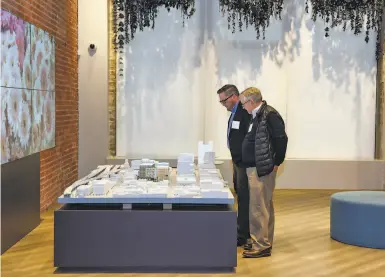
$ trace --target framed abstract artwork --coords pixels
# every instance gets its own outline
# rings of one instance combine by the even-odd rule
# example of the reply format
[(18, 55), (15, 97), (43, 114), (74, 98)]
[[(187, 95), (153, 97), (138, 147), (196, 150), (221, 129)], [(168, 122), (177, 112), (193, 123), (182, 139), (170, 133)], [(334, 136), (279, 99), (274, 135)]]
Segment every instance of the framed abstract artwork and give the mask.
[(55, 147), (55, 38), (47, 32), (21, 19), (2, 8), (1, 13), (1, 76), (0, 80), (1, 92), (1, 164), (5, 163), (51, 148)]

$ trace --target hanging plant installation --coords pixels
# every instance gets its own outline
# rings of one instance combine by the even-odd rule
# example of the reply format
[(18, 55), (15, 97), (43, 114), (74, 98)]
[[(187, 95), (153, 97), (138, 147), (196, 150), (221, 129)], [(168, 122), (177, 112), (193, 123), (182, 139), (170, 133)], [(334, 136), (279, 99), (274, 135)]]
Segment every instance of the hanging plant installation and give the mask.
[[(183, 21), (183, 27), (186, 18), (190, 18), (195, 12), (195, 0), (113, 0), (113, 27), (114, 37), (113, 41), (115, 50), (122, 54), (124, 51), (124, 45), (133, 40), (137, 31), (143, 31), (145, 27), (154, 29), (155, 25), (155, 20), (157, 16), (159, 8), (165, 8), (169, 11), (173, 8), (180, 10)], [(123, 58), (119, 56), (119, 76), (123, 77)]]
[(385, 0), (306, 0), (306, 4), (305, 9), (308, 14), (309, 12), (309, 4), (311, 4), (312, 12), (312, 20), (315, 21), (320, 17), (326, 23), (325, 32), (325, 36), (328, 37), (331, 28), (342, 25), (343, 32), (344, 31), (349, 28), (356, 35), (361, 34), (364, 30), (365, 34), (365, 40), (368, 44), (369, 38), (370, 30), (374, 30), (377, 34), (376, 56), (377, 60), (380, 56), (380, 32), (382, 21), (383, 11), (385, 3)]
[(239, 32), (242, 32), (243, 25), (246, 29), (250, 26), (253, 26), (256, 32), (257, 39), (259, 39), (262, 33), (263, 40), (265, 37), (265, 29), (269, 26), (270, 22), (270, 18), (273, 17), (277, 19), (281, 19), (281, 13), (283, 9), (283, 0), (219, 0), (221, 10), (224, 16), (227, 11), (228, 29), (235, 33), (238, 24)]
[(115, 49), (124, 49), (124, 44), (128, 44), (135, 36), (135, 34), (138, 30), (143, 31), (144, 28), (151, 27), (153, 30), (155, 26), (155, 20), (157, 16), (159, 8), (163, 7), (170, 11), (172, 7), (180, 10), (184, 25), (184, 20), (191, 17), (195, 12), (195, 0), (113, 0), (113, 25), (115, 37), (114, 39), (115, 45)]

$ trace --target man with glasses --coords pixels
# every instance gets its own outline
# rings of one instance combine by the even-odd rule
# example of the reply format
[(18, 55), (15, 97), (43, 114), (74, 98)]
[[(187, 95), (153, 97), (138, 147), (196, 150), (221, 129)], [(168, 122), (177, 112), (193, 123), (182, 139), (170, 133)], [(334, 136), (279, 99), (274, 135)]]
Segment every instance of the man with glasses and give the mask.
[(250, 206), (249, 210), (250, 232), (252, 239), (252, 249), (244, 251), (243, 257), (248, 258), (257, 258), (270, 256), (273, 244), (275, 218), (274, 214), (273, 199), (273, 192), (275, 188), (275, 181), (278, 168), (284, 160), (286, 153), (288, 138), (285, 131), (285, 125), (283, 120), (279, 113), (262, 99), (262, 95), (259, 89), (252, 87), (242, 92), (240, 98), (242, 107), (251, 115), (253, 119), (243, 142), (242, 151), (243, 164), (247, 167), (246, 171), (249, 180)]
[(217, 91), (219, 101), (231, 114), (228, 121), (227, 136), (227, 145), (231, 152), (233, 167), (233, 177), (234, 189), (238, 197), (238, 216), (237, 220), (238, 228), (237, 246), (244, 246), (244, 250), (251, 249), (251, 244), (247, 244), (250, 238), (249, 225), (249, 190), (246, 169), (242, 163), (242, 143), (244, 138), (247, 133), (251, 117), (246, 110), (243, 109), (239, 101), (239, 92), (236, 86), (228, 83)]

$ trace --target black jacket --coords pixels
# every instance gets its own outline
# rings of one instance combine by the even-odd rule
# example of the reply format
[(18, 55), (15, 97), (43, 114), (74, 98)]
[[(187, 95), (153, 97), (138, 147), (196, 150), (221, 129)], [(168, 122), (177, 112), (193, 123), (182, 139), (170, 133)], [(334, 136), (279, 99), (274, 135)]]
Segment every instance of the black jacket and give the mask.
[(259, 177), (269, 174), (273, 169), (275, 165), (278, 166), (284, 161), (286, 153), (288, 138), (285, 129), (285, 124), (282, 118), (278, 112), (264, 101), (259, 111), (257, 112), (256, 116), (252, 122), (252, 127), (245, 137), (242, 147), (243, 151), (242, 157), (243, 159), (243, 164), (247, 167), (256, 167), (257, 171)]
[(258, 176), (263, 176), (269, 174), (273, 170), (274, 166), (279, 166), (284, 161), (287, 148), (288, 138), (285, 129), (285, 124), (278, 111), (269, 105), (264, 101), (256, 116), (255, 145), (255, 160)]
[[(247, 134), (251, 118), (252, 118), (250, 114), (242, 107), (241, 103), (239, 103), (232, 122), (239, 122), (239, 129), (233, 128), (229, 125), (231, 116), (229, 117), (228, 124), (228, 128), (230, 128), (229, 139), (229, 146), (233, 162), (238, 166), (242, 166), (242, 143), (246, 134)], [(237, 123), (234, 124), (237, 125)], [(233, 126), (236, 127), (238, 126)]]

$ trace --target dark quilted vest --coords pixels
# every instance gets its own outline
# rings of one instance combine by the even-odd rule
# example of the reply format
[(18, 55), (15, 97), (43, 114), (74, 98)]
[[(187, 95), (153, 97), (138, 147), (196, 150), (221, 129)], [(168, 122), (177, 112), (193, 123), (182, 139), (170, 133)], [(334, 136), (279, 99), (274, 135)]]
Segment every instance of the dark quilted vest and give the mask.
[(268, 129), (267, 120), (267, 114), (271, 112), (277, 112), (275, 109), (263, 102), (261, 107), (256, 116), (257, 117), (256, 124), (255, 150), (255, 162), (258, 175), (260, 177), (267, 175), (273, 171), (274, 167), (274, 152), (270, 138), (270, 134)]

